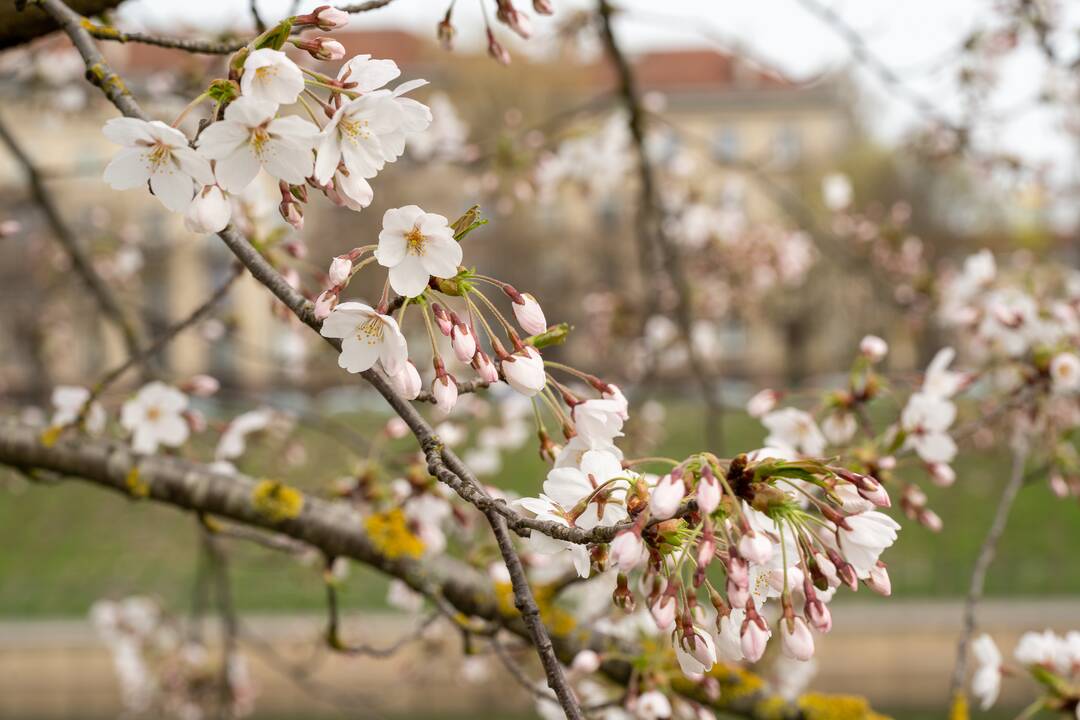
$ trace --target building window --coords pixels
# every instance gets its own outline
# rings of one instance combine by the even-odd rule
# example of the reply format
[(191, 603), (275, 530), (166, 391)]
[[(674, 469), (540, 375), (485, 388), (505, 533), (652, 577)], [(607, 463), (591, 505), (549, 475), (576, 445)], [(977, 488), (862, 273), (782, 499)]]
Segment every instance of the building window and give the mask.
[(784, 124), (778, 128), (773, 137), (773, 159), (776, 164), (782, 167), (789, 167), (799, 163), (801, 156), (801, 139), (797, 128), (789, 124)]
[(715, 133), (713, 140), (713, 155), (716, 160), (723, 162), (732, 162), (737, 160), (739, 156), (739, 137), (736, 129), (729, 126), (719, 128)]

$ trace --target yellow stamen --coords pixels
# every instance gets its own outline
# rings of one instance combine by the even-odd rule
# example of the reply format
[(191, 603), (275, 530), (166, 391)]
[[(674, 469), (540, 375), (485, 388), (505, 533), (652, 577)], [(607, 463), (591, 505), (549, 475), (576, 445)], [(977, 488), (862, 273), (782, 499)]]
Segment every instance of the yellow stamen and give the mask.
[(424, 255), (424, 251), (426, 242), (426, 238), (418, 227), (415, 226), (405, 234), (408, 254), (419, 256)]

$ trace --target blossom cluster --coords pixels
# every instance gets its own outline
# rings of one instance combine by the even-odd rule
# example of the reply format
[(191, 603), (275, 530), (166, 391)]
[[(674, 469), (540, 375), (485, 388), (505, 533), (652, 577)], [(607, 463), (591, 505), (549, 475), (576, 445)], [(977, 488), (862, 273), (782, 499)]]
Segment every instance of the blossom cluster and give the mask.
[[(90, 612), (91, 621), (112, 655), (125, 711), (133, 717), (151, 717), (193, 720), (214, 716), (224, 697), (231, 717), (246, 717), (254, 711), (255, 692), (245, 656), (236, 650), (222, 660), (216, 660), (202, 643), (185, 637), (180, 628), (154, 601), (144, 597), (132, 596), (118, 601), (104, 600), (95, 603)], [(222, 677), (228, 680), (223, 694), (216, 681)]]
[[(236, 198), (263, 172), (277, 182), (281, 194), (280, 213), (293, 227), (301, 228), (308, 187), (323, 193), (333, 204), (358, 211), (369, 205), (374, 195), (369, 181), (386, 165), (402, 157), (408, 137), (429, 127), (431, 110), (406, 94), (427, 83), (416, 79), (391, 88), (387, 86), (401, 74), (395, 62), (358, 54), (343, 64), (334, 78), (296, 64), (282, 48), (288, 42), (321, 63), (342, 60), (346, 51), (339, 41), (320, 36), (313, 39), (289, 37), (290, 30), (308, 27), (330, 30), (345, 26), (348, 14), (324, 5), (308, 15), (293, 16), (260, 36), (230, 59), (230, 79), (214, 81), (170, 126), (161, 121), (125, 117), (110, 120), (103, 129), (107, 138), (125, 148), (105, 168), (104, 179), (113, 189), (149, 188), (168, 210), (184, 213), (186, 227), (197, 233), (221, 232), (230, 223)], [(176, 127), (191, 110), (212, 99), (215, 108), (211, 120), (191, 140)], [(308, 118), (283, 112), (292, 105), (304, 109)], [(323, 99), (314, 90), (329, 92)]]
[(972, 649), (977, 665), (970, 689), (984, 711), (989, 709), (997, 702), (1003, 677), (1008, 676), (1027, 675), (1041, 687), (1042, 695), (1031, 707), (1031, 715), (1041, 710), (1080, 717), (1080, 693), (1077, 689), (1080, 678), (1080, 632), (1071, 631), (1061, 636), (1048, 630), (1041, 632), (1027, 632), (1020, 638), (1013, 655), (1015, 666), (1005, 662), (995, 642), (989, 635), (983, 634), (973, 641)]

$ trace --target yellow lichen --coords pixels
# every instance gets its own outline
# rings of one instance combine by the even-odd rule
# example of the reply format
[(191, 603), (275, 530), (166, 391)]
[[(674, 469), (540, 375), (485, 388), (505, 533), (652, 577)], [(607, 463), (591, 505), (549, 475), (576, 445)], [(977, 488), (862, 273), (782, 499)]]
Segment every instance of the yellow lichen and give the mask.
[(125, 484), (130, 495), (136, 498), (144, 498), (150, 495), (150, 486), (146, 482), (142, 480), (138, 466), (131, 468), (127, 474), (125, 480)]
[[(534, 599), (540, 612), (540, 618), (554, 635), (569, 635), (576, 627), (576, 622), (571, 614), (556, 604), (557, 589), (550, 585), (538, 585), (533, 588)], [(518, 612), (515, 603), (512, 585), (510, 582), (496, 582), (494, 587), (497, 604), (501, 613), (508, 616), (515, 616)]]
[(820, 693), (806, 693), (798, 698), (797, 705), (807, 720), (871, 720), (884, 717), (873, 712), (868, 703), (864, 698), (856, 696), (840, 695), (832, 695)]
[(951, 704), (949, 716), (949, 720), (969, 720), (969, 708), (967, 698), (964, 692), (958, 691), (955, 695)]
[(44, 446), (48, 448), (54, 446), (60, 437), (64, 428), (60, 425), (51, 425), (42, 432), (39, 439)]
[(424, 550), (424, 542), (410, 530), (407, 524), (405, 516), (401, 509), (396, 508), (389, 511), (372, 514), (364, 520), (365, 528), (370, 538), (377, 548), (386, 556), (393, 559), (404, 557), (419, 558)]
[(256, 486), (252, 494), (252, 502), (257, 512), (273, 522), (279, 522), (299, 516), (303, 508), (304, 502), (303, 495), (297, 490), (277, 481), (269, 480), (262, 480)]

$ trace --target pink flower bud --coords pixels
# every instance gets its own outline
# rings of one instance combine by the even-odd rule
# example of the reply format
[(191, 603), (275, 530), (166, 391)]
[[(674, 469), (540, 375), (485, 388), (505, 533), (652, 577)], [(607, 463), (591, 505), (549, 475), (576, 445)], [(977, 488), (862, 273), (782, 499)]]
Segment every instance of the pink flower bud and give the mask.
[(738, 545), (739, 554), (748, 560), (758, 565), (765, 565), (772, 558), (774, 550), (773, 543), (763, 534), (759, 534), (752, 531), (748, 531), (741, 536)]
[(189, 394), (201, 397), (208, 397), (214, 395), (220, 388), (220, 382), (212, 376), (205, 374), (198, 374), (189, 378), (187, 382), (180, 386), (180, 389)]
[(869, 476), (863, 475), (857, 487), (860, 496), (879, 507), (891, 507), (891, 500), (883, 485), (875, 478)]
[(279, 206), (279, 211), (283, 219), (291, 226), (298, 231), (302, 230), (304, 225), (304, 218), (302, 210), (298, 203), (283, 201)]
[(542, 15), (550, 15), (554, 14), (554, 8), (550, 1), (551, 0), (533, 0), (533, 8), (536, 13)]
[(452, 376), (448, 374), (444, 374), (440, 377), (436, 377), (432, 386), (432, 393), (434, 397), (436, 406), (444, 414), (449, 414), (456, 403), (458, 396), (458, 391), (456, 382)]
[(528, 39), (531, 35), (531, 23), (526, 15), (519, 12), (513, 5), (511, 0), (497, 0), (497, 6), (496, 16), (499, 21), (504, 23), (523, 39)]
[(878, 467), (883, 470), (892, 470), (896, 468), (897, 462), (895, 456), (890, 455), (881, 457), (878, 461)]
[(819, 552), (815, 552), (813, 556), (814, 560), (822, 574), (826, 579), (830, 587), (837, 587), (840, 583), (840, 578), (836, 566), (832, 560)]
[(227, 226), (231, 218), (231, 206), (224, 192), (217, 185), (206, 186), (197, 193), (186, 211), (184, 217), (185, 226), (189, 231), (202, 234), (206, 234), (219, 232)]
[(509, 65), (511, 61), (510, 53), (496, 40), (492, 32), (489, 28), (487, 31), (488, 49), (488, 54), (499, 63), (503, 65)]
[(532, 295), (527, 293), (522, 293), (519, 297), (523, 302), (512, 302), (512, 307), (515, 317), (522, 328), (531, 336), (545, 332), (548, 327), (544, 313), (540, 305)]
[(813, 600), (809, 600), (806, 605), (806, 616), (815, 629), (822, 633), (827, 633), (831, 630), (832, 624), (831, 613), (827, 605), (815, 597)]
[(650, 512), (655, 519), (663, 520), (673, 517), (678, 510), (681, 502), (686, 493), (686, 488), (681, 478), (674, 478), (670, 473), (661, 478), (652, 492), (650, 500)]
[(728, 577), (726, 584), (726, 592), (729, 602), (732, 607), (741, 609), (746, 607), (751, 600), (750, 597), (749, 587), (745, 584), (741, 585)]
[(956, 477), (955, 472), (950, 465), (943, 463), (927, 463), (927, 470), (934, 484), (940, 487), (949, 487), (954, 484)]
[(331, 313), (334, 308), (338, 303), (339, 298), (338, 293), (331, 290), (324, 290), (318, 297), (315, 302), (314, 315), (317, 320), (325, 320)]
[(702, 474), (697, 485), (696, 494), (696, 498), (699, 511), (704, 515), (708, 515), (715, 511), (719, 505), (721, 497), (721, 492), (719, 483), (711, 471)]
[(869, 577), (863, 582), (875, 592), (883, 596), (887, 596), (891, 595), (891, 581), (885, 564), (879, 561), (870, 571)]
[(789, 657), (801, 661), (806, 661), (812, 658), (815, 650), (813, 638), (809, 628), (803, 618), (797, 616), (787, 620), (781, 620), (780, 624), (781, 636), (781, 647), (784, 654)]
[(451, 334), (451, 343), (455, 354), (459, 361), (466, 363), (470, 363), (477, 350), (477, 346), (474, 334), (470, 330), (468, 326), (464, 324), (452, 325)]
[(600, 667), (601, 662), (600, 657), (595, 651), (587, 649), (581, 651), (576, 654), (571, 664), (571, 669), (576, 672), (586, 674), (590, 674), (596, 672)]
[(502, 372), (507, 381), (514, 390), (528, 397), (536, 396), (547, 384), (546, 372), (542, 357), (536, 349), (530, 346), (526, 346), (501, 361)]
[(342, 28), (347, 26), (349, 22), (349, 14), (342, 10), (328, 6), (321, 6), (312, 11), (311, 15), (315, 17), (315, 24), (321, 29), (325, 31), (329, 31)]
[(422, 387), (422, 381), (417, 369), (411, 360), (407, 360), (399, 372), (388, 377), (396, 393), (408, 400), (413, 400), (418, 396)]
[(676, 614), (676, 602), (674, 598), (664, 593), (654, 604), (650, 609), (654, 622), (661, 631), (669, 631), (674, 627)]
[(763, 620), (753, 610), (749, 605), (746, 618), (743, 622), (740, 635), (740, 643), (743, 654), (748, 662), (757, 662), (763, 656), (771, 634)]
[(758, 418), (762, 417), (774, 409), (779, 399), (779, 393), (771, 389), (764, 389), (752, 396), (748, 402), (746, 408), (747, 412), (751, 417)]
[(207, 421), (205, 416), (201, 411), (193, 409), (189, 409), (182, 413), (183, 417), (190, 429), (191, 433), (201, 433), (205, 431), (207, 427)]
[(400, 417), (392, 417), (387, 423), (384, 430), (389, 438), (394, 439), (400, 439), (406, 437), (409, 433), (409, 427)]
[(638, 565), (642, 559), (643, 545), (640, 537), (634, 531), (623, 531), (617, 535), (611, 543), (610, 548), (609, 558), (621, 572), (628, 572)]
[(943, 527), (943, 523), (940, 517), (934, 511), (924, 508), (919, 514), (917, 519), (919, 523), (933, 532), (940, 532)]
[(888, 345), (884, 339), (874, 335), (867, 335), (861, 341), (859, 347), (862, 354), (872, 363), (880, 362), (886, 355), (888, 351)]
[(481, 350), (478, 350), (472, 360), (472, 366), (477, 372), (481, 380), (489, 385), (498, 382), (499, 378), (497, 369), (488, 355)]
[(444, 307), (435, 302), (432, 306), (433, 314), (435, 318), (437, 326), (442, 334), (448, 338), (451, 334), (453, 325), (449, 315)]
[(728, 578), (740, 586), (748, 587), (749, 583), (749, 567), (747, 562), (744, 558), (733, 555), (728, 561), (726, 570)]
[(347, 284), (351, 276), (353, 265), (352, 261), (347, 257), (335, 257), (332, 261), (329, 268), (328, 275), (329, 281), (331, 285), (341, 287)]

